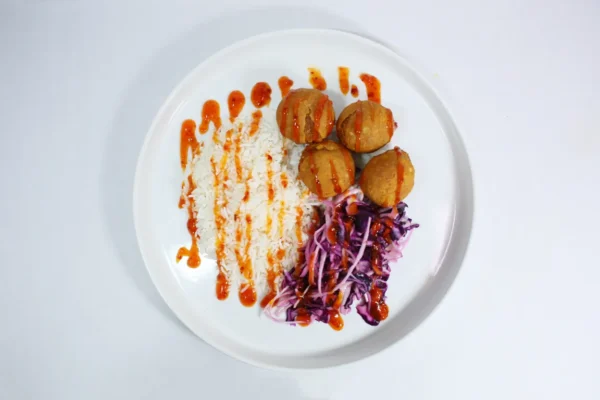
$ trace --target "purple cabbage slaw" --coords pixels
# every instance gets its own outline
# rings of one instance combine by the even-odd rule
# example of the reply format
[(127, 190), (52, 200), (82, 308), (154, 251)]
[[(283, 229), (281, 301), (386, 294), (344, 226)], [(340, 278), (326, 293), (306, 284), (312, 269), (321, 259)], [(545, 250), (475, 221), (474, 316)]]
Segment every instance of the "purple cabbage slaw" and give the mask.
[(300, 250), (299, 261), (295, 268), (285, 272), (277, 295), (265, 308), (265, 314), (276, 321), (294, 325), (302, 321), (301, 326), (313, 321), (328, 323), (335, 329), (341, 329), (343, 322), (339, 314), (348, 314), (356, 301), (356, 310), (366, 323), (376, 326), (387, 317), (387, 307), (385, 303), (388, 279), (391, 272), (389, 263), (400, 259), (413, 230), (419, 226), (406, 216), (406, 203), (399, 203), (396, 207), (382, 208), (366, 199), (359, 188), (354, 187), (330, 200), (323, 201), (324, 210), (319, 210), (319, 221), (317, 229)]

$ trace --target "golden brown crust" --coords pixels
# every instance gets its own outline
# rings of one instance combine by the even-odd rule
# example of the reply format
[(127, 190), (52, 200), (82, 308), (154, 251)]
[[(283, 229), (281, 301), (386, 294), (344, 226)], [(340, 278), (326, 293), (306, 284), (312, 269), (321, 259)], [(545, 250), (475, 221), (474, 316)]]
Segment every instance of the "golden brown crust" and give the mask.
[(354, 183), (355, 173), (355, 165), (349, 150), (330, 140), (324, 140), (323, 142), (312, 144), (306, 147), (301, 157), (298, 168), (298, 177), (301, 179), (311, 192), (315, 193), (320, 198), (327, 198), (343, 192), (350, 187)]
[(339, 115), (336, 126), (336, 131), (341, 143), (350, 150), (361, 153), (365, 153), (374, 151), (389, 143), (395, 129), (395, 124), (391, 110), (377, 103), (368, 101), (358, 101), (347, 106)]
[[(415, 170), (408, 154), (398, 148), (388, 151), (372, 158), (367, 164), (362, 172), (359, 182), (361, 189), (368, 198), (375, 203), (383, 207), (387, 207), (394, 206), (407, 197), (412, 190), (414, 185)], [(398, 178), (399, 173), (402, 175)]]
[(320, 91), (315, 89), (297, 89), (291, 91), (282, 100), (277, 109), (276, 116), (278, 125), (283, 136), (290, 139), (299, 144), (320, 142), (326, 138), (332, 131), (335, 120), (335, 113), (332, 102), (328, 97)]

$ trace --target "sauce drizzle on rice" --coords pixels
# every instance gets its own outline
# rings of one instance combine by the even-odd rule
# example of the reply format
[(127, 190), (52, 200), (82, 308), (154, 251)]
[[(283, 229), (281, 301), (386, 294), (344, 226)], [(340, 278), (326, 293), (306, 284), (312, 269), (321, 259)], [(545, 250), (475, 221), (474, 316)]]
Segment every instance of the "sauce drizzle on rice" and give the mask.
[(196, 123), (190, 119), (186, 119), (182, 124), (180, 135), (180, 160), (182, 171), (186, 169), (188, 162), (188, 154), (191, 150), (192, 159), (200, 155), (201, 145), (198, 141), (195, 135)]
[(219, 178), (217, 170), (217, 165), (212, 156), (210, 162), (214, 180), (214, 186), (215, 190), (213, 210), (217, 232), (215, 247), (216, 251), (218, 271), (216, 292), (218, 300), (224, 300), (228, 297), (229, 291), (229, 281), (223, 267), (223, 261), (226, 257), (225, 252), (225, 245), (223, 227), (225, 219), (220, 213), (220, 206), (219, 202), (220, 194), (220, 188), (221, 184)]
[[(225, 192), (229, 178), (227, 165), (231, 148), (233, 129), (229, 129), (226, 133), (225, 143), (223, 143), (223, 154), (218, 165), (212, 156), (210, 160), (213, 176), (214, 192), (214, 201), (213, 210), (217, 232), (215, 243), (218, 271), (216, 292), (218, 300), (224, 300), (228, 297), (230, 284), (229, 279), (223, 265), (226, 258), (226, 234), (224, 226), (227, 222), (221, 211), (227, 208), (229, 200)], [(219, 139), (218, 130), (214, 130), (213, 141), (216, 146), (221, 144)]]
[(242, 304), (247, 307), (251, 307), (256, 303), (257, 297), (253, 276), (252, 264), (249, 251), (251, 245), (252, 231), (252, 217), (247, 213), (245, 217), (246, 225), (246, 242), (244, 252), (244, 259), (243, 264), (240, 264), (241, 271), (244, 277), (247, 281), (240, 286), (239, 297)]
[(260, 110), (256, 110), (252, 115), (252, 122), (251, 124), (249, 136), (251, 137), (255, 135), (259, 128), (260, 122), (261, 119), (263, 114)]
[[(198, 186), (194, 193), (196, 201), (195, 208), (197, 214), (199, 238), (199, 247), (210, 255), (214, 251), (218, 270), (216, 294), (220, 300), (227, 298), (232, 290), (236, 291), (241, 305), (251, 306), (259, 302), (264, 305), (275, 297), (283, 271), (296, 264), (297, 252), (288, 250), (297, 248), (295, 218), (288, 218), (288, 213), (294, 213), (297, 208), (309, 208), (306, 197), (302, 196), (303, 191), (301, 182), (297, 180), (297, 170), (289, 164), (296, 164), (301, 154), (302, 149), (290, 144), (286, 145), (282, 136), (275, 135), (269, 121), (275, 120), (273, 110), (255, 110), (254, 114), (229, 126), (229, 120), (218, 129), (210, 130), (212, 137), (204, 141), (205, 147), (200, 156), (192, 161), (193, 180)], [(255, 164), (258, 159), (265, 160), (263, 165)]]
[[(210, 142), (214, 149), (207, 156), (210, 160), (214, 197), (209, 197), (214, 204), (211, 208), (214, 224), (211, 217), (200, 227), (210, 231), (212, 224), (216, 229), (214, 240), (219, 275), (217, 292), (218, 298), (226, 298), (230, 286), (236, 287), (241, 305), (252, 306), (259, 300), (264, 305), (274, 298), (284, 270), (296, 264), (296, 251), (287, 251), (296, 247), (295, 218), (287, 219), (288, 209), (293, 213), (298, 208), (311, 207), (303, 204), (308, 201), (302, 194), (302, 188), (296, 172), (288, 163), (297, 163), (301, 153), (301, 148), (285, 146), (283, 137), (272, 134), (272, 129), (268, 122), (263, 123), (262, 111), (256, 110), (255, 115), (245, 120), (242, 125), (238, 124), (224, 134), (226, 128), (215, 131)], [(200, 162), (194, 170), (199, 183), (202, 179), (203, 171)], [(254, 161), (260, 158), (265, 160), (263, 166), (257, 166)], [(260, 293), (265, 287), (269, 292)], [(299, 230), (302, 237), (302, 225)]]
[[(282, 272), (279, 260), (283, 259), (283, 255), (279, 256), (279, 250), (274, 255), (274, 250), (270, 245), (267, 254), (267, 282), (270, 292), (266, 297), (274, 298), (274, 295), (277, 291), (277, 280)], [(266, 157), (267, 183), (267, 193), (268, 199), (267, 206), (266, 229), (267, 236), (271, 239), (272, 217), (272, 211), (275, 194), (275, 188), (273, 182), (273, 157), (267, 152)], [(278, 215), (278, 227), (281, 226), (278, 230), (279, 235), (282, 236), (283, 230), (283, 211), (284, 204), (282, 200), (280, 207), (280, 212)]]
[[(234, 158), (236, 173), (236, 182), (239, 183), (242, 181), (243, 169), (241, 158), (241, 132), (237, 135), (234, 140)], [(238, 131), (240, 131), (239, 128)]]
[[(188, 216), (187, 228), (192, 240), (191, 248), (180, 247), (175, 258), (178, 263), (184, 257), (188, 257), (187, 264), (190, 268), (196, 268), (200, 266), (201, 260), (199, 253), (197, 225), (194, 209), (195, 205), (195, 201), (191, 193), (197, 188), (190, 173), (187, 179), (187, 185), (185, 181), (182, 184), (182, 191), (178, 206), (181, 208), (186, 207)], [(188, 119), (183, 122), (180, 133), (180, 162), (182, 170), (187, 169), (188, 159), (188, 153), (191, 149), (192, 158), (199, 156), (203, 145), (199, 143), (195, 135), (196, 123), (192, 120)], [(188, 190), (185, 191), (186, 185)]]
[(296, 220), (295, 231), (297, 243), (298, 243), (298, 247), (302, 247), (303, 243), (302, 242), (302, 221), (304, 214), (302, 207), (298, 206), (296, 208)]
[(191, 173), (188, 177), (188, 189), (185, 197), (182, 193), (179, 204), (179, 208), (183, 208), (183, 206), (187, 204), (188, 219), (187, 228), (191, 236), (192, 242), (190, 249), (182, 247), (177, 251), (176, 260), (178, 263), (184, 257), (188, 257), (187, 264), (190, 268), (196, 268), (200, 266), (201, 260), (199, 253), (196, 221), (193, 209), (195, 205), (195, 201), (192, 194), (196, 187), (192, 178)]
[(252, 170), (242, 167), (240, 154), (241, 150), (242, 126), (239, 126), (238, 132), (234, 141), (235, 145), (235, 165), (239, 183), (245, 172), (246, 176), (244, 182), (244, 195), (234, 215), (235, 235), (235, 241), (234, 252), (241, 276), (245, 280), (240, 286), (238, 294), (241, 304), (247, 307), (253, 306), (256, 302), (257, 298), (257, 294), (254, 281), (254, 273), (250, 249), (252, 241), (252, 218), (250, 214), (246, 214), (242, 219), (242, 208), (247, 204), (250, 199), (250, 183), (252, 179)]
[(267, 172), (267, 190), (268, 196), (266, 224), (266, 231), (267, 235), (270, 235), (272, 224), (272, 218), (271, 211), (274, 199), (275, 194), (275, 190), (273, 184), (273, 175), (272, 162), (273, 160), (271, 155), (268, 152), (266, 155), (267, 164), (266, 162), (267, 168), (266, 166)]
[[(285, 207), (285, 202), (282, 198), (279, 203), (278, 224), (278, 239), (282, 238), (284, 234), (284, 229)], [(287, 177), (284, 172), (283, 174), (282, 172), (281, 179), (281, 184), (284, 189), (287, 185)], [(280, 256), (282, 257), (277, 257), (281, 259), (284, 257)], [(278, 254), (282, 254), (280, 253), (278, 252)]]
[[(242, 92), (233, 90), (227, 99), (226, 118), (221, 120), (221, 107), (216, 100), (208, 100), (202, 105), (201, 118), (198, 124), (190, 119), (181, 124), (180, 165), (186, 175), (178, 205), (188, 210), (188, 230), (193, 240), (190, 248), (181, 247), (176, 257), (179, 262), (185, 256), (189, 266), (194, 268), (200, 265), (200, 252), (207, 252), (209, 257), (215, 257), (218, 271), (215, 292), (218, 299), (223, 300), (229, 297), (231, 290), (237, 291), (241, 305), (252, 306), (259, 300), (264, 307), (279, 294), (278, 289), (284, 271), (294, 267), (301, 256), (296, 250), (302, 243), (311, 211), (308, 193), (297, 178), (297, 164), (303, 149), (286, 142), (271, 125), (276, 120), (273, 109), (265, 108), (257, 109), (250, 115), (240, 119), (246, 100)], [(284, 124), (293, 124), (295, 136), (301, 136), (299, 114), (300, 102), (293, 101), (283, 106)], [(250, 97), (256, 107), (264, 107), (269, 104), (271, 91), (267, 84), (259, 82)], [(328, 115), (325, 108), (330, 100), (324, 96), (317, 104), (316, 124)], [(293, 84), (292, 80), (282, 76), (279, 82), (283, 94), (287, 94)], [(257, 167), (255, 161), (264, 157), (267, 163)], [(316, 132), (307, 132), (308, 137), (314, 136)]]

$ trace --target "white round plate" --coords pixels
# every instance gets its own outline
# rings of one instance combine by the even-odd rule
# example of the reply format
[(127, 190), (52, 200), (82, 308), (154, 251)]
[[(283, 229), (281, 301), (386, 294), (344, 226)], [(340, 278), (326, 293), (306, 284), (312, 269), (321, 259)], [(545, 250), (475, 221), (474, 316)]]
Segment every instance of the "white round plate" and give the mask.
[[(465, 253), (470, 233), (473, 210), (471, 175), (467, 157), (456, 127), (450, 115), (429, 84), (402, 58), (382, 45), (349, 33), (324, 30), (291, 30), (260, 35), (235, 44), (215, 54), (192, 71), (171, 94), (158, 113), (148, 133), (139, 157), (134, 188), (134, 220), (140, 248), (152, 280), (171, 309), (195, 334), (224, 353), (255, 365), (277, 368), (314, 368), (334, 366), (358, 360), (383, 350), (399, 340), (417, 326), (442, 299), (456, 275)], [(183, 177), (179, 160), (179, 132), (182, 121), (189, 118), (199, 122), (202, 105), (209, 98), (218, 100), (226, 114), (227, 95), (233, 90), (242, 90), (248, 99), (252, 87), (256, 82), (267, 81), (273, 89), (271, 108), (276, 108), (281, 98), (277, 83), (279, 76), (286, 75), (294, 81), (294, 87), (310, 87), (307, 67), (319, 67), (328, 84), (326, 92), (332, 100), (337, 114), (348, 104), (356, 100), (350, 94), (342, 96), (338, 82), (338, 66), (350, 67), (350, 81), (359, 87), (361, 100), (366, 98), (366, 91), (358, 75), (363, 72), (375, 75), (381, 82), (382, 104), (391, 109), (399, 125), (390, 146), (398, 145), (409, 153), (416, 170), (415, 188), (406, 200), (409, 206), (408, 215), (421, 225), (413, 234), (401, 260), (392, 269), (388, 292), (389, 318), (377, 327), (368, 326), (354, 311), (346, 317), (343, 331), (335, 331), (325, 324), (315, 323), (305, 328), (278, 324), (260, 315), (259, 305), (249, 309), (242, 306), (236, 296), (220, 302), (215, 295), (216, 265), (204, 259), (199, 269), (189, 269), (184, 262), (175, 263), (177, 249), (191, 242), (186, 227), (186, 213), (177, 206)], [(253, 106), (247, 101), (244, 113), (252, 112)]]

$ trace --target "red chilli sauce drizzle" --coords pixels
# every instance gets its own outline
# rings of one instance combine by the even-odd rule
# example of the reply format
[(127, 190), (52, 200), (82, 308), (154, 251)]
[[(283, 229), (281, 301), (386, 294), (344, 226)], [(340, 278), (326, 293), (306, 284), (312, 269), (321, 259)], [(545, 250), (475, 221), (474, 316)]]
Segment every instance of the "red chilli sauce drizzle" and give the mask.
[[(182, 208), (186, 207), (188, 217), (187, 224), (187, 228), (192, 240), (190, 248), (183, 247), (179, 248), (176, 257), (177, 263), (184, 257), (188, 257), (187, 264), (190, 268), (196, 268), (200, 266), (201, 262), (198, 245), (198, 237), (196, 220), (194, 211), (195, 201), (192, 194), (196, 187), (191, 172), (187, 177), (187, 191), (185, 190), (186, 182), (182, 182), (182, 192), (179, 200), (178, 207)], [(188, 162), (188, 153), (191, 152), (192, 158), (199, 156), (203, 145), (197, 139), (195, 135), (196, 125), (193, 120), (189, 119), (183, 122), (180, 131), (180, 163), (182, 170), (186, 169)]]

